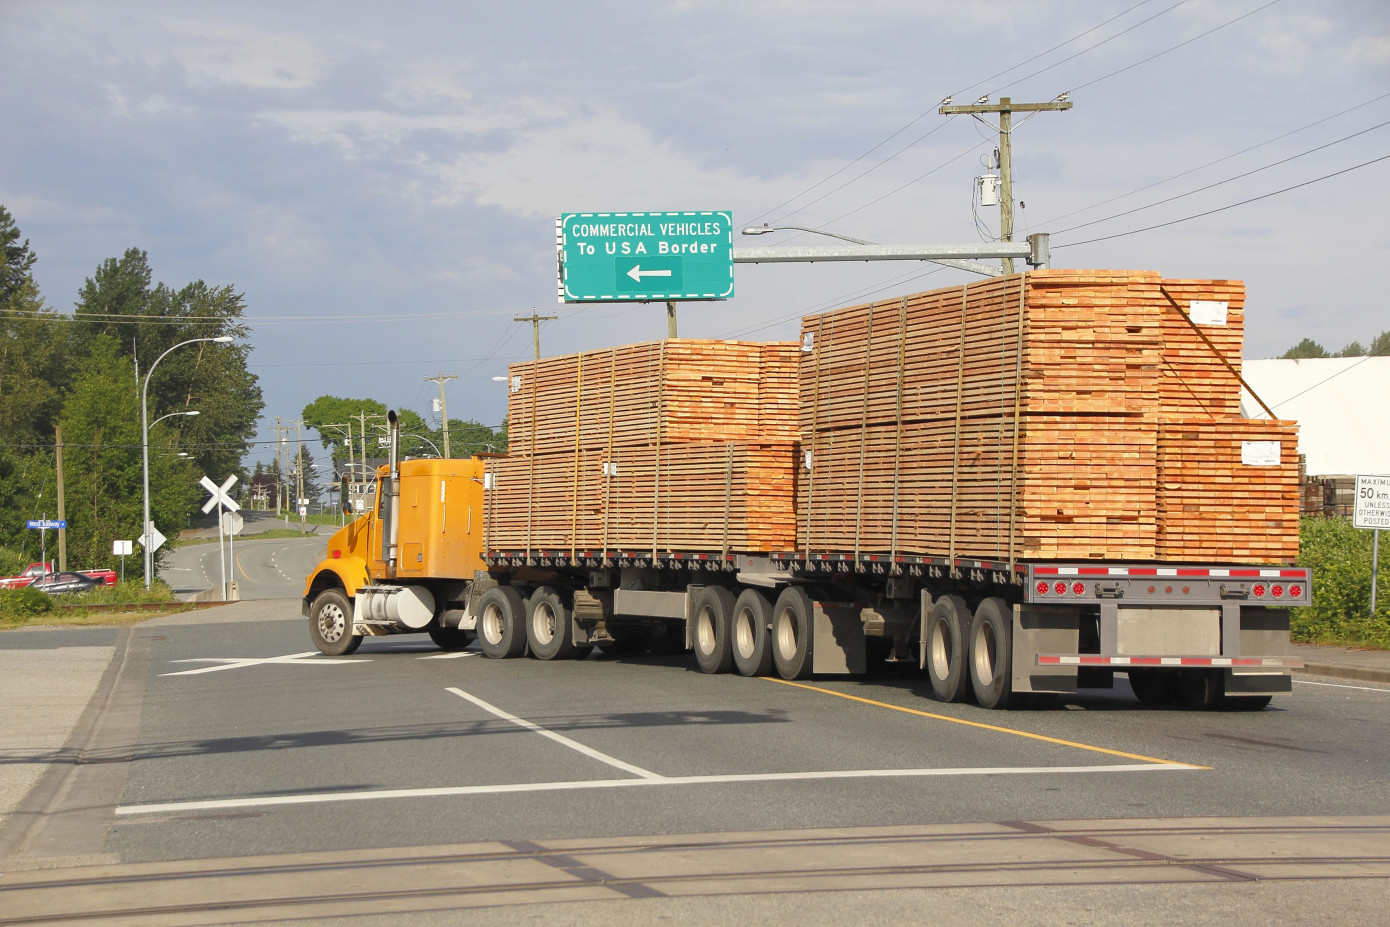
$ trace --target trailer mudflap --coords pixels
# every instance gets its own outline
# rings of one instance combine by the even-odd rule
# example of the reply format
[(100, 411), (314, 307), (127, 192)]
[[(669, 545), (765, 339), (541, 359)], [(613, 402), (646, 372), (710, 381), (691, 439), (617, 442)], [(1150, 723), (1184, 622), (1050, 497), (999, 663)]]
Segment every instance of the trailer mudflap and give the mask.
[(1014, 693), (1073, 693), (1077, 691), (1077, 666), (1065, 664), (1040, 664), (1031, 659), (1035, 653), (1075, 652), (1078, 648), (1081, 613), (1080, 606), (1014, 604), (1013, 609), (1012, 684)]
[(862, 605), (849, 603), (813, 602), (813, 633), (812, 670), (815, 675), (861, 674), (867, 671), (867, 660), (864, 624), (861, 614), (864, 609)]

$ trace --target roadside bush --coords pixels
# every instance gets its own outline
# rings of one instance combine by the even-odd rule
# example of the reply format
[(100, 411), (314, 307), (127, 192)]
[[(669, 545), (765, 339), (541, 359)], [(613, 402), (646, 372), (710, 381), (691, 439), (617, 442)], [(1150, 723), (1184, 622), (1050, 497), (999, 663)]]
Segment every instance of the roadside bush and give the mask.
[(68, 597), (68, 604), (130, 604), (171, 602), (175, 600), (173, 590), (165, 582), (158, 580), (153, 581), (149, 590), (145, 590), (141, 579), (130, 579), (113, 586), (100, 586), (79, 595)]
[(1377, 607), (1375, 616), (1370, 614), (1370, 597), (1373, 532), (1354, 528), (1347, 519), (1314, 517), (1302, 519), (1299, 564), (1313, 570), (1312, 606), (1291, 610), (1291, 630), (1295, 640), (1319, 643), (1340, 643), (1390, 649), (1390, 548), (1381, 552), (1377, 586)]
[(41, 591), (28, 587), (0, 590), (0, 619), (12, 622), (26, 620), (34, 616), (52, 611), (55, 606), (53, 598)]
[(7, 577), (16, 575), (27, 566), (30, 561), (21, 549), (0, 545), (0, 576)]

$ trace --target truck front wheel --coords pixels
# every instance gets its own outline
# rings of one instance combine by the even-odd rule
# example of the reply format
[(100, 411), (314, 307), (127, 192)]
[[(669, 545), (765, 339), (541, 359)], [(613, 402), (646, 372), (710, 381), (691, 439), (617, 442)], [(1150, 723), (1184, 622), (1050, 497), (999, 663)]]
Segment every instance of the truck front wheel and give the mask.
[(507, 658), (520, 656), (526, 648), (526, 635), (524, 625), (525, 607), (520, 594), (510, 586), (495, 586), (484, 591), (479, 601), (479, 615), (477, 623), (477, 635), (480, 648), (485, 655), (491, 658)]
[(352, 635), (352, 609), (345, 594), (339, 588), (324, 589), (314, 598), (309, 619), (311, 637), (317, 649), (325, 655), (338, 656), (350, 654), (357, 650), (362, 641), (362, 635)]

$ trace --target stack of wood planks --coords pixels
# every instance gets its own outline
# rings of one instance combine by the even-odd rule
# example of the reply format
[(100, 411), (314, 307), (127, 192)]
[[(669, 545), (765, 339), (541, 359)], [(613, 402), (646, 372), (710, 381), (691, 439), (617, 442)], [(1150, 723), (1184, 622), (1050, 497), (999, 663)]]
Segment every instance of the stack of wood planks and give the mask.
[[(798, 478), (798, 547), (806, 552), (914, 554), (986, 559), (1222, 559), (1287, 560), (1290, 534), (1280, 520), (1288, 483), (1283, 467), (1255, 467), (1221, 456), (1221, 478), (1179, 465), (1201, 451), (1181, 437), (1229, 424), (1228, 434), (1257, 427), (1238, 417), (1244, 286), (1230, 281), (1163, 281), (1156, 272), (1057, 270), (1000, 278), (812, 316), (803, 320), (799, 422), (808, 470)], [(1224, 519), (1245, 534), (1243, 542), (1196, 544), (1193, 539)], [(1249, 503), (1216, 487), (1235, 478), (1253, 481), (1262, 501)], [(1296, 452), (1291, 425), (1264, 422), (1260, 426)], [(1190, 516), (1196, 497), (1213, 507), (1210, 523)], [(1206, 429), (1173, 430), (1195, 417), (1211, 425)], [(1160, 448), (1168, 454), (1167, 482), (1160, 481)], [(1269, 539), (1262, 549), (1256, 540), (1261, 524)]]
[(633, 552), (657, 555), (680, 552), (761, 552), (791, 548), (795, 538), (794, 494), (798, 351), (797, 344), (671, 339), (512, 364), (509, 414), (510, 456), (492, 462), (486, 545), (492, 550)]

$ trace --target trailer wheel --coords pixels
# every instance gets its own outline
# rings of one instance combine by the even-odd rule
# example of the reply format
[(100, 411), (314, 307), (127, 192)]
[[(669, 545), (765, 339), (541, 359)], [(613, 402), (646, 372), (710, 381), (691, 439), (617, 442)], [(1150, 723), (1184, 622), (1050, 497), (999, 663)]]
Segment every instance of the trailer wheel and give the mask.
[(774, 662), (778, 672), (784, 679), (791, 680), (805, 678), (811, 675), (813, 664), (813, 605), (807, 593), (798, 587), (788, 587), (779, 596), (774, 607), (771, 638)]
[(1182, 697), (1177, 671), (1169, 671), (1150, 669), (1129, 669), (1128, 674), (1131, 689), (1138, 700), (1144, 705), (1155, 706), (1173, 705), (1179, 702)]
[(695, 601), (694, 612), (693, 644), (697, 664), (702, 672), (711, 674), (728, 672), (732, 664), (730, 625), (735, 599), (728, 590), (719, 586), (706, 586), (699, 593)]
[(744, 676), (765, 676), (770, 673), (772, 665), (772, 650), (770, 644), (770, 628), (772, 616), (772, 605), (762, 593), (755, 589), (750, 588), (742, 591), (734, 604), (731, 634), (733, 661), (738, 673)]
[(970, 690), (970, 672), (967, 664), (968, 638), (971, 621), (969, 607), (961, 596), (945, 595), (936, 600), (928, 614), (925, 631), (926, 643), (926, 668), (935, 697), (942, 702), (964, 702)]
[(1183, 670), (1179, 683), (1182, 703), (1190, 708), (1224, 711), (1259, 711), (1268, 705), (1273, 697), (1269, 695), (1250, 695), (1236, 696), (1225, 694), (1225, 670)]
[(507, 658), (520, 656), (525, 651), (526, 639), (524, 624), (525, 605), (520, 595), (514, 588), (507, 586), (495, 586), (484, 591), (479, 601), (479, 616), (477, 624), (477, 635), (480, 648), (485, 655), (491, 658)]
[(310, 629), (311, 637), (317, 649), (325, 655), (338, 656), (350, 654), (357, 650), (362, 641), (362, 635), (352, 635), (352, 608), (342, 589), (330, 588), (322, 591), (314, 598), (310, 616)]
[(527, 636), (532, 656), (544, 660), (563, 659), (572, 656), (575, 650), (570, 610), (556, 590), (547, 586), (540, 586), (533, 591), (526, 603), (526, 624)]
[(997, 597), (990, 597), (983, 600), (977, 608), (971, 622), (969, 667), (972, 687), (979, 706), (990, 709), (1008, 709), (1012, 694), (1012, 615), (1008, 603)]
[(448, 627), (438, 627), (427, 630), (432, 641), (444, 651), (458, 651), (466, 649), (472, 640), (474, 635), (470, 632), (458, 628)]

